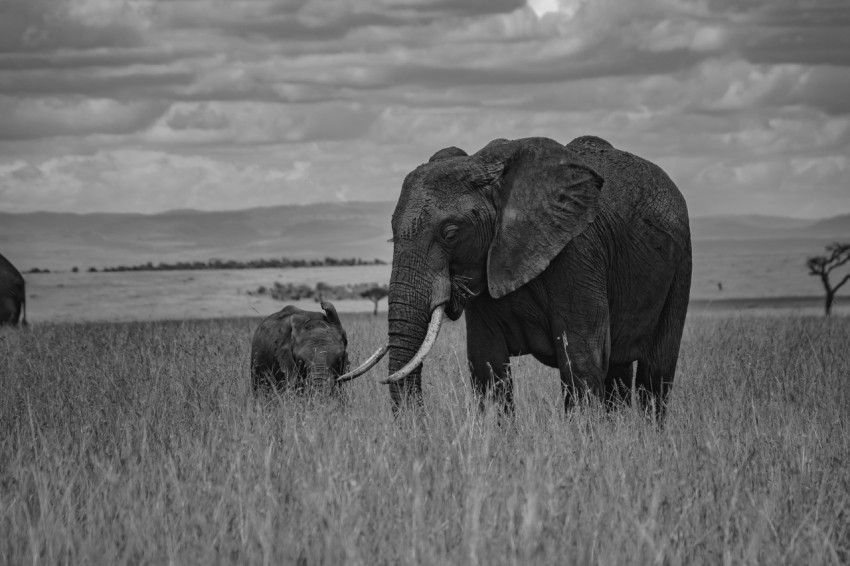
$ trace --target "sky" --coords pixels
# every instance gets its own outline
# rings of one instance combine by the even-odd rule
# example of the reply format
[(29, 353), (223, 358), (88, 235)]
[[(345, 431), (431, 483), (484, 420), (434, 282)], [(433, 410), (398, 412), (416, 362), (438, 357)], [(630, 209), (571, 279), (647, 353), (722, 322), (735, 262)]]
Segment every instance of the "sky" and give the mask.
[(590, 133), (661, 165), (683, 191), (692, 215), (755, 214), (816, 218), (850, 213), (850, 0), (289, 0), (0, 0), (0, 212), (155, 212), (177, 209), (219, 210), (328, 201), (394, 201), (406, 174), (443, 147), (459, 146), (472, 154), (494, 138), (550, 137), (563, 143)]

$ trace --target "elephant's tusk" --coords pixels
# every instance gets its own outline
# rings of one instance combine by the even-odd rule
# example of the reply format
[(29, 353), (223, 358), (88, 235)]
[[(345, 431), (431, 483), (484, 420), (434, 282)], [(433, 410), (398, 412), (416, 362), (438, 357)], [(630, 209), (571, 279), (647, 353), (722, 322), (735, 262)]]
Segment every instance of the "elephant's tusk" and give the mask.
[(356, 378), (367, 372), (369, 370), (381, 360), (388, 351), (388, 345), (384, 345), (379, 349), (359, 367), (352, 371), (340, 376), (336, 380), (337, 383), (342, 383)]
[(402, 368), (392, 375), (380, 382), (383, 384), (389, 384), (397, 382), (405, 378), (421, 363), (431, 350), (437, 338), (443, 320), (445, 305), (440, 305), (433, 311), (425, 338), (416, 355)]

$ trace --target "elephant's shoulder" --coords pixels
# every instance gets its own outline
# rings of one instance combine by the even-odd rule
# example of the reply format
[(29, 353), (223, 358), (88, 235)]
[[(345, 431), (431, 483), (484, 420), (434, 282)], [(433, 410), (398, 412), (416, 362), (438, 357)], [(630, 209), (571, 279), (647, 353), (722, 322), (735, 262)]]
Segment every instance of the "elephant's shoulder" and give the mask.
[(590, 135), (585, 135), (576, 138), (567, 144), (568, 148), (579, 153), (584, 153), (588, 151), (596, 151), (608, 149), (614, 149), (614, 146), (606, 140), (596, 136)]
[(289, 328), (290, 321), (293, 316), (303, 312), (302, 310), (292, 306), (288, 306), (283, 309), (270, 315), (263, 319), (257, 328), (254, 335), (254, 341), (260, 341), (271, 342), (277, 336), (287, 328)]
[(294, 315), (306, 312), (301, 309), (292, 305), (288, 305), (279, 311), (268, 316), (265, 320), (270, 323), (280, 321), (288, 318)]
[(281, 310), (277, 313), (285, 316), (300, 313), (307, 312), (293, 305), (288, 305)]

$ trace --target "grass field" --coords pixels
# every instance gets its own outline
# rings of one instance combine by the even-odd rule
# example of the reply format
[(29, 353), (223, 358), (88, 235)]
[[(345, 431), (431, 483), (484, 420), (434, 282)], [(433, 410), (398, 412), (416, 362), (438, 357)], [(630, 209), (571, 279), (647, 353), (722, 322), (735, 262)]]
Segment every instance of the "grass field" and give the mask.
[[(290, 283), (304, 284), (314, 287), (320, 282), (332, 285), (367, 283), (388, 283), (391, 267), (386, 265), (365, 265), (367, 266), (270, 269), (74, 273), (50, 273), (26, 274), (28, 299), (27, 308), (28, 320), (35, 322), (106, 322), (199, 318), (228, 318), (265, 316), (283, 308), (286, 304), (266, 296), (249, 295), (247, 291), (256, 291), (258, 287)], [(365, 300), (334, 301), (339, 312), (372, 312), (373, 302)], [(319, 305), (313, 299), (291, 302), (306, 310), (319, 310)], [(380, 307), (385, 311), (388, 302), (382, 301)]]
[[(249, 295), (248, 291), (278, 283), (304, 284), (314, 287), (320, 282), (332, 285), (367, 283), (388, 284), (390, 279), (391, 265), (367, 265), (350, 267), (321, 267), (317, 268), (73, 273), (65, 272), (25, 274), (27, 285), (27, 317), (32, 322), (109, 322), (168, 319), (227, 318), (265, 316), (282, 308), (285, 304), (265, 296)], [(714, 310), (769, 309), (806, 310), (808, 314), (822, 314), (824, 291), (818, 279), (808, 275), (803, 263), (805, 256), (800, 251), (775, 253), (749, 251), (746, 244), (734, 254), (725, 247), (714, 249), (704, 243), (704, 253), (695, 252), (695, 270), (691, 292), (692, 310), (708, 308)], [(334, 301), (338, 312), (372, 312), (373, 302), (365, 300)], [(835, 305), (837, 311), (850, 312), (850, 299), (844, 287)], [(315, 300), (303, 300), (293, 304), (308, 310), (319, 309)], [(379, 310), (386, 313), (387, 303), (386, 299), (379, 303)], [(834, 281), (840, 280), (844, 271), (835, 274)], [(722, 281), (723, 291), (716, 285)]]
[[(667, 423), (662, 431), (631, 408), (608, 413), (591, 403), (564, 417), (555, 373), (528, 358), (516, 359), (517, 415), (512, 423), (476, 413), (467, 382), (462, 322), (446, 326), (424, 370), (426, 413), (392, 417), (388, 393), (371, 374), (349, 385), (345, 402), (288, 398), (260, 404), (249, 394), (247, 368), (250, 336), (259, 319), (227, 319), (180, 322), (37, 324), (26, 330), (0, 330), (0, 564), (482, 564), (838, 564), (850, 562), (850, 317), (744, 316), (695, 313), (689, 318)], [(343, 314), (356, 364), (386, 338), (386, 318)]]

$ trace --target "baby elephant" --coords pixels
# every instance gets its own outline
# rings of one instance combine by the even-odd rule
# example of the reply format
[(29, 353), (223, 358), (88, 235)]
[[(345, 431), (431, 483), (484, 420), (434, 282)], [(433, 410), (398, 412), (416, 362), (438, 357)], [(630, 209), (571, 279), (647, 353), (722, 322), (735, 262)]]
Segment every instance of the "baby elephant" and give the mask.
[(290, 305), (264, 319), (253, 335), (251, 357), (251, 378), (254, 392), (291, 389), (297, 391), (316, 390), (331, 394), (337, 390), (337, 377), (348, 370), (347, 337), (334, 306), (329, 302), (322, 302), (321, 306), (325, 313), (305, 311)]

